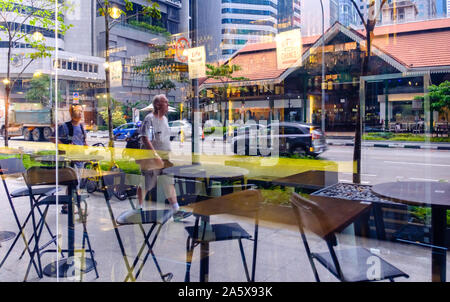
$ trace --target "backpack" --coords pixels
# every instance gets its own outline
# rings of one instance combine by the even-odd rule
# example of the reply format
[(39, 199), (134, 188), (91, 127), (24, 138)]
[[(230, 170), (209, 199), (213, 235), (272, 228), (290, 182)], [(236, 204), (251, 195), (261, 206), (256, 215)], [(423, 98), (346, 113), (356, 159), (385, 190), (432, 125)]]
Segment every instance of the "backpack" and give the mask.
[[(71, 121), (69, 121), (65, 123), (68, 129), (69, 133), (67, 138), (63, 138), (60, 140), (64, 143), (62, 144), (72, 144), (74, 131), (74, 128)], [(86, 134), (84, 129), (84, 125), (81, 123), (80, 122), (80, 126), (83, 138), (83, 141), (86, 145)]]

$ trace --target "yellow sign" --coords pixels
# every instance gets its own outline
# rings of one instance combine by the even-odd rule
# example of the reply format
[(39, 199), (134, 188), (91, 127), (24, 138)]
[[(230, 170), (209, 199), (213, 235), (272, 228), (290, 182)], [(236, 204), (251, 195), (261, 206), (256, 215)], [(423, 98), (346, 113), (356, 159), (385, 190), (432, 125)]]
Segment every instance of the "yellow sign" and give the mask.
[(187, 50), (188, 59), (189, 77), (190, 79), (194, 79), (201, 78), (206, 76), (206, 54), (204, 46), (199, 46), (201, 47), (192, 48)]
[(277, 54), (277, 63), (278, 69), (284, 69), (293, 67), (297, 67), (301, 66), (302, 48), (302, 42), (301, 33), (300, 29), (296, 29), (280, 33), (276, 36)]

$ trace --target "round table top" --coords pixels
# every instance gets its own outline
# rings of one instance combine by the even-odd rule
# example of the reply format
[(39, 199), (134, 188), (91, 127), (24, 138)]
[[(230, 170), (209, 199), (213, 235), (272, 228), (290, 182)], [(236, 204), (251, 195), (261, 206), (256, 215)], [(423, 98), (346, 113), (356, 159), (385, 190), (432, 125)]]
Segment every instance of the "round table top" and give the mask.
[(421, 205), (434, 206), (442, 206), (450, 208), (450, 183), (436, 182), (415, 181), (413, 182), (392, 182), (379, 184), (372, 187), (372, 191), (381, 197), (405, 204), (423, 206)]
[(10, 148), (2, 147), (4, 148), (0, 148), (0, 154), (4, 154), (11, 155), (21, 154), (25, 152), (21, 151), (23, 150)]
[[(59, 162), (84, 162), (99, 161), (105, 159), (101, 156), (97, 155), (61, 155), (57, 156)], [(56, 162), (56, 156), (54, 155), (43, 155), (45, 156), (40, 156), (35, 158), (36, 161), (45, 162)]]
[(250, 172), (243, 168), (231, 166), (212, 165), (206, 164), (199, 164), (197, 165), (175, 166), (163, 170), (164, 173), (167, 174), (183, 178), (207, 178), (211, 179), (228, 178), (232, 178), (241, 177), (248, 174)]

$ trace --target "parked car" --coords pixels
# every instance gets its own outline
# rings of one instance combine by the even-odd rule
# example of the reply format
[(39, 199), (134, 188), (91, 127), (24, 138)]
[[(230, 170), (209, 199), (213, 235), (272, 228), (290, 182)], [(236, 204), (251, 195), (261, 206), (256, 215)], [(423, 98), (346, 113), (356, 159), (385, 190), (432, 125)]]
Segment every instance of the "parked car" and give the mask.
[(138, 123), (127, 123), (120, 126), (114, 129), (113, 130), (114, 140), (125, 140), (127, 136), (128, 137), (131, 137), (135, 131), (137, 131), (139, 127), (141, 122), (136, 122)]
[[(301, 155), (299, 156), (309, 155), (315, 157), (327, 150), (326, 138), (323, 132), (317, 127), (309, 124), (290, 122), (281, 122), (264, 127), (262, 125), (254, 126), (253, 131), (251, 126), (244, 126), (249, 129), (244, 129), (245, 135), (240, 135), (239, 129), (237, 135), (232, 139), (234, 153), (245, 155), (266, 155), (267, 151), (261, 152), (260, 145), (267, 146), (272, 155), (275, 147), (273, 139), (278, 141), (278, 155)], [(267, 143), (263, 143), (262, 139), (267, 140)]]
[[(177, 121), (173, 121), (169, 122), (170, 134), (170, 139), (172, 140), (176, 139), (180, 140), (181, 133), (183, 130), (183, 134), (185, 138), (190, 138), (192, 135), (192, 124), (189, 122), (185, 120), (175, 120)], [(201, 127), (199, 125), (198, 130), (199, 135), (201, 138), (203, 133)]]
[(221, 122), (217, 120), (211, 120), (213, 119), (205, 121), (203, 126), (204, 130), (206, 128), (219, 127), (223, 127), (222, 123)]

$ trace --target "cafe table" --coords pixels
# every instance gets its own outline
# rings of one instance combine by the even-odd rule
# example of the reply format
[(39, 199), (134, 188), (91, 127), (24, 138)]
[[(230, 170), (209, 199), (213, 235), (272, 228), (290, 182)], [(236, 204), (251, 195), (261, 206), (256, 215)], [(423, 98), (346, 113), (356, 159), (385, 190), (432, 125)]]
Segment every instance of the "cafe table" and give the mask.
[(418, 206), (431, 207), (431, 217), (432, 237), (431, 241), (432, 255), (431, 267), (432, 273), (431, 278), (433, 282), (446, 282), (446, 253), (447, 253), (445, 236), (447, 227), (447, 210), (450, 209), (450, 183), (436, 182), (415, 181), (413, 182), (391, 182), (379, 184), (372, 187), (372, 191), (377, 195), (381, 197), (392, 201), (414, 206)]
[(250, 172), (243, 168), (231, 166), (216, 165), (208, 164), (194, 164), (192, 165), (175, 166), (164, 169), (163, 173), (167, 175), (182, 179), (203, 179), (206, 187), (206, 191), (208, 195), (211, 193), (210, 186), (213, 181), (223, 182), (226, 181), (241, 181), (241, 184), (244, 185), (244, 177)]
[(311, 170), (308, 171), (272, 180), (272, 184), (275, 185), (286, 186), (293, 187), (297, 189), (302, 189), (310, 191), (316, 191), (328, 186), (338, 183), (338, 172), (330, 171), (323, 171)]
[[(244, 185), (244, 177), (248, 174), (248, 170), (239, 167), (204, 164), (192, 164), (194, 165), (175, 166), (167, 168), (163, 170), (164, 174), (183, 179), (203, 179), (206, 189), (207, 195), (210, 195), (211, 191), (209, 185), (214, 181), (240, 180), (243, 187)], [(201, 266), (200, 281), (202, 282), (207, 281), (207, 277), (209, 272), (209, 261), (207, 256), (209, 253), (209, 243), (207, 242), (202, 243), (200, 248), (201, 260)], [(209, 216), (202, 216), (203, 223), (209, 223)]]
[(79, 154), (81, 155), (60, 155), (56, 156), (54, 155), (50, 155), (38, 156), (33, 159), (36, 161), (38, 161), (42, 163), (49, 164), (54, 164), (57, 162), (64, 166), (68, 166), (76, 162), (81, 162), (85, 163), (92, 162), (96, 162), (100, 161), (104, 159), (104, 157), (99, 155), (85, 155)]

